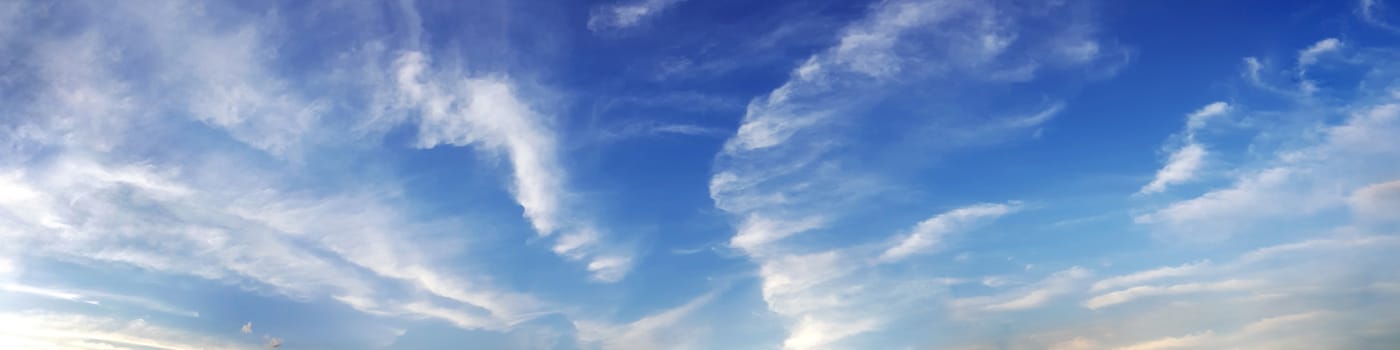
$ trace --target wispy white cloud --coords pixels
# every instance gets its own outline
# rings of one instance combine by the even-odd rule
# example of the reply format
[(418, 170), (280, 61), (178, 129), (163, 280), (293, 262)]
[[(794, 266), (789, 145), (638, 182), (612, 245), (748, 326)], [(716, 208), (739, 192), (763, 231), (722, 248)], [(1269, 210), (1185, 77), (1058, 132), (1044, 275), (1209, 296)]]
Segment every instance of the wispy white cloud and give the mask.
[(187, 317), (199, 317), (199, 313), (174, 306), (164, 302), (144, 297), (103, 292), (45, 287), (14, 283), (0, 284), (0, 291), (37, 296), (41, 297), (108, 307), (117, 306), (123, 306)]
[[(843, 215), (873, 195), (894, 186), (882, 182), (878, 169), (846, 166), (846, 157), (861, 158), (864, 150), (844, 147), (863, 105), (908, 82), (951, 81), (973, 84), (997, 84), (1033, 80), (1038, 74), (1102, 61), (1104, 54), (1115, 50), (1096, 40), (1081, 19), (1049, 23), (1049, 30), (1028, 31), (1042, 16), (1066, 9), (1051, 5), (1022, 13), (975, 1), (883, 1), (872, 5), (865, 17), (839, 30), (835, 44), (797, 63), (785, 83), (749, 103), (739, 127), (717, 157), (709, 191), (717, 207), (735, 217), (736, 231), (729, 244), (758, 265), (764, 299), (770, 309), (782, 317), (789, 333), (782, 346), (791, 350), (836, 347), (885, 329), (892, 322), (921, 314), (898, 307), (928, 302), (947, 286), (930, 287), (931, 281), (879, 277), (884, 269), (914, 261), (907, 257), (940, 248), (941, 238), (1019, 209), (1016, 203), (977, 205), (927, 219), (902, 234), (876, 242), (859, 242), (836, 246), (808, 239), (807, 235), (862, 231), (843, 221)], [(996, 143), (1016, 135), (1028, 137), (1066, 109), (1059, 99), (1049, 98), (976, 115), (976, 124), (943, 127), (937, 117), (894, 128), (941, 134), (951, 148)], [(1007, 310), (1033, 307), (1040, 302), (1033, 296), (1025, 300), (999, 300)], [(914, 159), (928, 158), (931, 151), (920, 149)], [(881, 154), (906, 150), (882, 148)]]
[(671, 124), (651, 122), (644, 123), (626, 123), (619, 127), (609, 128), (602, 131), (598, 137), (601, 141), (612, 142), (629, 139), (652, 137), (675, 136), (716, 137), (726, 135), (730, 132), (724, 129), (693, 124), (685, 124), (681, 123)]
[(1213, 339), (1214, 334), (1211, 330), (1199, 333), (1172, 337), (1167, 337), (1120, 347), (1116, 348), (1118, 350), (1160, 350), (1169, 349), (1192, 348), (1199, 347), (1208, 344)]
[(1299, 52), (1297, 64), (1300, 68), (1315, 64), (1321, 55), (1339, 50), (1342, 46), (1342, 42), (1335, 38), (1326, 38)]
[(647, 316), (627, 324), (615, 325), (602, 322), (581, 320), (573, 323), (579, 334), (579, 339), (586, 344), (597, 345), (600, 349), (615, 350), (636, 350), (665, 348), (672, 349), (686, 349), (697, 348), (697, 342), (703, 334), (705, 327), (692, 323), (683, 323), (687, 318), (692, 317), (696, 310), (708, 304), (716, 297), (714, 293), (700, 296), (680, 306)]
[(1400, 32), (1400, 28), (1388, 22), (1388, 18), (1383, 17), (1387, 12), (1388, 5), (1382, 0), (1360, 0), (1357, 10), (1358, 15), (1366, 22), (1376, 27), (1395, 32)]
[(96, 305), (100, 303), (98, 301), (89, 299), (80, 294), (67, 291), (10, 283), (0, 285), (0, 290), (8, 292), (26, 294), (48, 298), (91, 304)]
[(1092, 285), (1091, 291), (1099, 291), (1110, 289), (1136, 285), (1165, 278), (1181, 277), (1190, 276), (1199, 272), (1210, 265), (1209, 261), (1199, 261), (1201, 262), (1190, 263), (1177, 266), (1167, 266), (1155, 269), (1136, 272), (1130, 274), (1112, 277), (1101, 280)]
[(1184, 144), (1171, 153), (1166, 163), (1156, 174), (1154, 180), (1144, 186), (1139, 190), (1138, 194), (1147, 194), (1163, 192), (1170, 185), (1188, 182), (1197, 177), (1208, 153), (1203, 145), (1197, 141), (1196, 134), (1200, 129), (1204, 128), (1209, 120), (1226, 113), (1230, 110), (1230, 106), (1224, 102), (1213, 102), (1188, 115), (1184, 136)]
[(180, 331), (165, 327), (150, 324), (145, 319), (119, 320), (70, 314), (22, 312), (0, 314), (0, 347), (19, 349), (84, 349), (145, 348), (169, 350), (188, 349), (257, 349), (258, 346), (246, 345), (209, 336)]
[(440, 145), (475, 146), (485, 151), (506, 153), (514, 173), (512, 190), (526, 217), (539, 235), (551, 235), (562, 229), (570, 231), (556, 241), (555, 251), (568, 258), (588, 261), (589, 269), (598, 280), (613, 282), (622, 278), (630, 267), (630, 260), (616, 247), (605, 247), (600, 239), (604, 236), (585, 219), (566, 215), (570, 194), (566, 189), (563, 169), (559, 166), (557, 141), (546, 120), (520, 98), (510, 81), (497, 77), (472, 78), (441, 74), (434, 71), (427, 56), (420, 52), (406, 52), (394, 61), (394, 82), (397, 88), (390, 92), (390, 107), (400, 109), (399, 113), (406, 115), (416, 111), (418, 128), (418, 147), (429, 148)]
[[(1367, 174), (1395, 171), (1387, 163), (1357, 162), (1358, 159), (1379, 159), (1400, 153), (1399, 145), (1385, 140), (1400, 136), (1400, 105), (1386, 103), (1365, 108), (1352, 114), (1342, 123), (1315, 131), (1321, 141), (1301, 148), (1281, 150), (1261, 170), (1245, 171), (1229, 187), (1210, 191), (1197, 197), (1177, 202), (1136, 218), (1139, 223), (1163, 224), (1181, 229), (1193, 227), (1221, 236), (1228, 236), (1228, 227), (1238, 228), (1245, 223), (1261, 217), (1286, 213), (1310, 213), (1324, 208), (1345, 205), (1346, 197), (1327, 188), (1358, 188), (1369, 184), (1358, 181)], [(1210, 235), (1195, 235), (1202, 238)]]
[[(1382, 161), (1400, 153), (1400, 144), (1390, 141), (1400, 136), (1400, 108), (1387, 91), (1365, 91), (1348, 106), (1318, 106), (1314, 103), (1297, 105), (1296, 110), (1280, 112), (1314, 121), (1318, 127), (1275, 129), (1264, 124), (1261, 133), (1295, 135), (1301, 142), (1284, 145), (1260, 145), (1253, 150), (1266, 156), (1257, 161), (1237, 165), (1232, 185), (1209, 191), (1194, 198), (1175, 202), (1136, 217), (1136, 222), (1156, 225), (1168, 232), (1189, 233), (1193, 238), (1226, 237), (1245, 228), (1256, 219), (1286, 214), (1308, 214), (1349, 204), (1347, 195), (1372, 184), (1393, 179), (1400, 170), (1393, 162)], [(1394, 80), (1388, 69), (1392, 63), (1360, 56), (1356, 61), (1346, 63), (1371, 72), (1381, 81)], [(1247, 72), (1251, 74), (1257, 73), (1257, 60), (1248, 60), (1253, 64)], [(1333, 47), (1325, 41), (1315, 47)], [(1369, 52), (1366, 48), (1354, 48), (1359, 53)]]
[(1365, 219), (1387, 221), (1400, 220), (1400, 180), (1382, 182), (1368, 185), (1352, 192), (1348, 199), (1348, 203), (1353, 211), (1359, 216)]
[(589, 30), (596, 32), (625, 29), (641, 25), (652, 17), (657, 16), (662, 12), (684, 1), (685, 0), (622, 0), (629, 2), (623, 3), (599, 6), (591, 11), (587, 26)]
[(1071, 268), (1055, 272), (1040, 281), (1015, 290), (996, 295), (971, 297), (952, 300), (951, 303), (955, 311), (966, 314), (989, 312), (1005, 312), (1026, 310), (1041, 307), (1075, 291), (1083, 280), (1093, 275), (1089, 270), (1077, 266)]
[(895, 245), (885, 250), (880, 256), (880, 260), (887, 262), (894, 262), (916, 254), (925, 253), (937, 248), (945, 236), (966, 230), (973, 226), (1019, 210), (1020, 206), (1017, 202), (1002, 204), (985, 203), (956, 209), (942, 213), (920, 222)]
[(1129, 302), (1146, 297), (1211, 292), (1225, 292), (1246, 290), (1261, 285), (1257, 281), (1239, 280), (1228, 280), (1219, 282), (1201, 283), (1191, 283), (1161, 286), (1140, 286), (1098, 295), (1085, 302), (1085, 307), (1092, 309), (1097, 309)]
[[(301, 112), (321, 108), (318, 101), (296, 97), (295, 88), (267, 69), (269, 45), (262, 42), (265, 25), (258, 16), (235, 13), (220, 21), (208, 20), (201, 7), (169, 3), (103, 4), (92, 13), (132, 13), (96, 19), (74, 19), (76, 35), (52, 38), (16, 59), (35, 67), (36, 97), (23, 106), (26, 118), (4, 119), (5, 130), (28, 130), (13, 141), (24, 146), (0, 148), (6, 162), (0, 162), (0, 236), (25, 259), (70, 261), (90, 267), (132, 267), (156, 273), (203, 278), (252, 291), (299, 300), (332, 299), (371, 315), (417, 318), (453, 315), (463, 329), (503, 329), (534, 316), (543, 307), (532, 297), (492, 287), (484, 273), (438, 265), (451, 250), (432, 240), (416, 240), (442, 228), (410, 219), (394, 185), (367, 178), (329, 193), (299, 190), (291, 178), (309, 169), (297, 157), (300, 147), (343, 142), (318, 138), (314, 119)], [(124, 296), (87, 291), (87, 299), (190, 315), (196, 313), (155, 302), (155, 296)], [(482, 108), (490, 112), (519, 112), (520, 102), (507, 97), (507, 86), (482, 81)], [(129, 63), (114, 58), (151, 58), (162, 79), (143, 81), (113, 72)], [(423, 299), (436, 300), (446, 312), (428, 315), (405, 307)], [(201, 54), (222, 55), (207, 62), (185, 62), (196, 58), (164, 44), (194, 46)], [(273, 163), (247, 159), (248, 153), (275, 155)], [(614, 273), (627, 265), (611, 262), (595, 270)], [(223, 142), (184, 142), (186, 137), (215, 139)], [(191, 99), (173, 98), (164, 92), (191, 93)], [(117, 33), (134, 36), (127, 40), (103, 39)], [(154, 42), (153, 47), (124, 45), (129, 42)], [(170, 101), (186, 100), (199, 106), (171, 105)], [(146, 84), (159, 94), (129, 87)], [(170, 152), (148, 152), (156, 144)], [(526, 149), (536, 143), (514, 141)], [(454, 142), (445, 135), (433, 142)]]

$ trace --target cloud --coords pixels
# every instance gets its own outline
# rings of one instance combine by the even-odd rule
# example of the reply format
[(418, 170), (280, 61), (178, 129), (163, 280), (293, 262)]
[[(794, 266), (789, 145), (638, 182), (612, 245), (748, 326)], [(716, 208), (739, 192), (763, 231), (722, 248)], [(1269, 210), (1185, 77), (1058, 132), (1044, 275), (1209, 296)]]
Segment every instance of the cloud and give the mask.
[(1388, 6), (1383, 0), (1360, 0), (1357, 11), (1360, 17), (1367, 23), (1373, 26), (1394, 32), (1400, 32), (1400, 28), (1388, 22), (1386, 18), (1381, 17), (1381, 14), (1385, 14)]
[(246, 323), (241, 327), (240, 332), (244, 334), (251, 334), (252, 332), (252, 323), (251, 321)]
[(1200, 347), (1207, 344), (1213, 339), (1214, 333), (1209, 331), (1199, 333), (1174, 337), (1168, 337), (1125, 346), (1116, 348), (1118, 350), (1158, 350)]
[(1327, 315), (1327, 312), (1317, 311), (1305, 312), (1269, 317), (1261, 319), (1246, 325), (1240, 331), (1240, 333), (1247, 334), (1265, 334), (1269, 332), (1279, 330), (1286, 327), (1300, 323), (1316, 320)]
[(1093, 350), (1102, 348), (1095, 340), (1082, 337), (1076, 337), (1072, 339), (1052, 345), (1049, 349), (1052, 350)]
[(429, 148), (442, 144), (461, 146), (477, 144), (488, 150), (501, 150), (509, 155), (515, 177), (513, 191), (534, 228), (542, 235), (552, 234), (560, 224), (559, 201), (563, 194), (563, 183), (555, 158), (556, 147), (554, 137), (542, 124), (540, 116), (516, 96), (509, 82), (491, 78), (457, 80), (450, 77), (440, 83), (429, 71), (428, 58), (420, 52), (408, 52), (400, 56), (395, 62), (398, 104), (403, 107), (421, 110), (417, 147)]
[(574, 326), (578, 329), (580, 340), (586, 344), (594, 344), (605, 350), (637, 350), (666, 348), (671, 349), (686, 349), (695, 348), (703, 327), (693, 324), (683, 324), (686, 319), (693, 316), (696, 310), (710, 303), (715, 297), (714, 292), (695, 298), (683, 305), (654, 314), (623, 325), (613, 325), (602, 322), (590, 321), (573, 321)]
[(594, 227), (578, 218), (567, 216), (565, 199), (570, 196), (565, 187), (564, 171), (558, 163), (558, 146), (553, 132), (546, 127), (546, 120), (519, 98), (511, 82), (496, 77), (470, 78), (437, 74), (431, 70), (428, 57), (420, 52), (406, 52), (394, 61), (394, 81), (397, 88), (389, 92), (392, 108), (402, 115), (417, 114), (419, 148), (431, 148), (439, 145), (474, 146), (488, 152), (504, 152), (510, 161), (514, 175), (512, 191), (532, 226), (540, 235), (548, 236), (564, 228), (573, 231), (559, 240), (554, 250), (571, 259), (586, 260), (596, 279), (607, 282), (614, 282), (625, 276), (630, 258), (615, 256), (621, 253), (610, 247), (602, 247), (601, 236)]
[(599, 139), (606, 142), (612, 142), (636, 138), (669, 136), (667, 135), (682, 136), (711, 137), (725, 135), (730, 131), (722, 129), (692, 124), (666, 124), (651, 122), (647, 123), (629, 123), (619, 127), (607, 129), (600, 133)]
[(1348, 199), (1348, 203), (1354, 212), (1359, 216), (1366, 219), (1384, 221), (1400, 220), (1400, 180), (1391, 181), (1372, 184), (1353, 191)]
[(1241, 280), (1228, 280), (1219, 282), (1201, 283), (1191, 283), (1162, 286), (1140, 286), (1098, 295), (1085, 302), (1085, 307), (1092, 309), (1097, 309), (1129, 302), (1145, 297), (1210, 292), (1225, 292), (1246, 290), (1260, 285), (1257, 281)]
[(209, 349), (213, 350), (256, 349), (256, 346), (247, 346), (209, 336), (153, 325), (143, 319), (121, 320), (62, 313), (22, 312), (18, 313), (0, 313), (0, 346), (5, 348), (28, 349), (90, 349), (96, 344), (108, 345), (97, 348), (128, 347), (162, 349)]
[(75, 290), (63, 288), (43, 287), (14, 283), (0, 284), (0, 290), (16, 293), (28, 294), (48, 298), (110, 307), (115, 306), (135, 307), (168, 314), (189, 317), (199, 317), (199, 313), (174, 306), (158, 300), (137, 296), (98, 291), (84, 290)]
[[(944, 279), (902, 275), (893, 271), (918, 268), (909, 256), (942, 248), (941, 239), (1020, 208), (1016, 203), (980, 205), (929, 218), (896, 236), (869, 241), (869, 227), (852, 224), (866, 218), (852, 218), (850, 213), (867, 211), (873, 197), (901, 190), (888, 170), (929, 162), (943, 151), (1012, 140), (1012, 135), (1028, 138), (1067, 108), (1061, 99), (1037, 91), (1035, 101), (991, 103), (997, 108), (962, 110), (960, 100), (985, 98), (956, 89), (947, 89), (948, 110), (927, 110), (928, 100), (901, 94), (910, 86), (994, 86), (1000, 90), (1012, 82), (1031, 81), (1045, 72), (1081, 69), (1102, 61), (1117, 49), (1094, 38), (1092, 26), (1070, 6), (1047, 5), (1013, 9), (974, 1), (909, 0), (873, 3), (866, 14), (838, 31), (833, 45), (795, 62), (786, 82), (750, 102), (736, 131), (716, 157), (709, 190), (716, 207), (733, 217), (736, 230), (729, 244), (757, 265), (767, 308), (780, 316), (788, 330), (783, 346), (789, 349), (857, 347), (901, 320), (915, 320), (937, 311), (913, 306), (930, 303), (945, 288)], [(881, 123), (858, 123), (878, 100), (918, 99), (918, 117)], [(1027, 308), (1040, 302), (1033, 297), (1024, 301), (1000, 300), (1006, 309)], [(890, 143), (868, 143), (854, 138), (879, 134)], [(877, 159), (901, 164), (882, 164)]]
[(1218, 101), (1209, 104), (1192, 113), (1187, 116), (1187, 129), (1188, 133), (1192, 133), (1204, 127), (1209, 119), (1222, 115), (1230, 111), (1231, 106), (1227, 103)]
[[(1186, 233), (1190, 237), (1219, 239), (1243, 230), (1256, 219), (1287, 214), (1297, 215), (1310, 214), (1348, 204), (1346, 194), (1376, 182), (1393, 178), (1400, 170), (1390, 162), (1381, 161), (1400, 153), (1396, 143), (1387, 141), (1400, 136), (1400, 108), (1387, 91), (1361, 90), (1362, 94), (1345, 106), (1302, 104), (1278, 112), (1314, 122), (1318, 126), (1302, 128), (1262, 124), (1258, 133), (1275, 138), (1285, 134), (1302, 141), (1282, 144), (1259, 143), (1251, 146), (1251, 151), (1264, 155), (1251, 162), (1238, 165), (1231, 185), (1209, 191), (1197, 197), (1172, 203), (1164, 207), (1136, 217), (1136, 222), (1155, 225), (1165, 232)], [(1395, 78), (1388, 70), (1390, 62), (1368, 58), (1366, 48), (1357, 48), (1359, 59), (1348, 63), (1373, 75), (1368, 84), (1386, 85)]]
[(1300, 67), (1305, 67), (1317, 63), (1319, 56), (1330, 52), (1334, 52), (1338, 50), (1342, 47), (1342, 42), (1335, 38), (1326, 38), (1299, 52), (1297, 65)]
[(640, 25), (650, 18), (658, 15), (662, 12), (685, 0), (623, 0), (631, 2), (599, 6), (591, 11), (587, 24), (588, 29), (595, 32), (626, 29)]
[(1184, 137), (1184, 145), (1172, 152), (1166, 163), (1156, 174), (1154, 180), (1143, 186), (1137, 194), (1149, 194), (1163, 192), (1168, 186), (1188, 182), (1194, 179), (1199, 172), (1208, 153), (1204, 147), (1196, 139), (1196, 132), (1205, 127), (1209, 119), (1227, 113), (1231, 107), (1224, 102), (1213, 102), (1188, 115)]
[(1038, 282), (1019, 289), (997, 295), (971, 297), (951, 300), (951, 304), (956, 311), (964, 314), (990, 312), (1007, 312), (1027, 310), (1041, 307), (1064, 295), (1074, 292), (1080, 281), (1093, 275), (1089, 270), (1077, 266), (1053, 273)]
[[(320, 102), (295, 97), (295, 87), (275, 77), (266, 57), (260, 18), (233, 11), (226, 20), (214, 21), (192, 7), (152, 3), (150, 7), (85, 9), (92, 13), (125, 14), (110, 17), (73, 19), (75, 35), (38, 40), (39, 46), (15, 59), (34, 68), (27, 82), (43, 87), (19, 104), (23, 118), (4, 119), (4, 130), (27, 130), (11, 142), (22, 147), (0, 147), (0, 233), (26, 259), (67, 261), (94, 268), (129, 267), (155, 273), (202, 278), (257, 293), (303, 301), (329, 297), (370, 315), (429, 317), (400, 307), (418, 298), (444, 298), (456, 312), (485, 314), (463, 328), (500, 329), (529, 316), (539, 306), (532, 298), (489, 286), (484, 275), (434, 266), (443, 247), (422, 247), (442, 242), (414, 241), (442, 228), (412, 220), (393, 184), (364, 176), (348, 186), (332, 185), (344, 175), (315, 172), (312, 158), (293, 159), (306, 147), (316, 148), (359, 139), (355, 134), (329, 141), (316, 135), (323, 131), (300, 122), (303, 110)], [(186, 315), (198, 315), (145, 298), (89, 293), (90, 298)], [(214, 67), (188, 62), (164, 44), (186, 45), (218, 55)], [(129, 63), (112, 58), (150, 59), (152, 69), (171, 70), (149, 74), (169, 79), (140, 80), (147, 75), (116, 74)], [(326, 192), (299, 188), (298, 178), (317, 178)], [(193, 106), (169, 104), (187, 99), (162, 92), (190, 93)], [(228, 23), (216, 31), (211, 22)], [(226, 40), (227, 48), (210, 48)], [(270, 154), (274, 161), (256, 160)]]
[(1203, 269), (1210, 266), (1209, 261), (1199, 261), (1201, 262), (1190, 263), (1177, 266), (1168, 266), (1150, 270), (1136, 272), (1125, 275), (1112, 277), (1101, 280), (1092, 285), (1091, 291), (1099, 291), (1110, 289), (1136, 285), (1165, 278), (1190, 276), (1199, 272)]
[(1016, 201), (1005, 204), (996, 204), (986, 203), (955, 209), (935, 216), (920, 222), (894, 246), (887, 249), (880, 256), (880, 260), (887, 262), (897, 261), (912, 255), (929, 252), (937, 248), (945, 236), (967, 230), (972, 226), (982, 223), (1019, 210), (1021, 206)]
[[(1274, 161), (1262, 170), (1246, 172), (1236, 178), (1235, 183), (1229, 187), (1208, 192), (1198, 197), (1173, 203), (1152, 213), (1139, 216), (1137, 222), (1165, 224), (1183, 229), (1203, 225), (1234, 227), (1256, 218), (1287, 213), (1306, 213), (1346, 203), (1344, 198), (1325, 189), (1333, 186), (1360, 187), (1355, 177), (1380, 171), (1389, 171), (1384, 163), (1356, 163), (1360, 159), (1379, 159), (1400, 151), (1393, 142), (1381, 141), (1386, 138), (1400, 136), (1400, 105), (1382, 104), (1354, 113), (1341, 124), (1324, 128), (1320, 132), (1322, 141), (1300, 149), (1279, 151)], [(1284, 203), (1303, 203), (1303, 205), (1284, 205)], [(1343, 167), (1354, 171), (1342, 171)]]
[(8, 292), (26, 294), (55, 299), (84, 303), (95, 305), (99, 304), (98, 301), (89, 299), (79, 294), (66, 291), (24, 285), (9, 283), (0, 285), (0, 289)]
[(735, 235), (731, 238), (730, 245), (752, 253), (760, 253), (765, 245), (779, 240), (797, 233), (808, 231), (823, 226), (823, 219), (819, 217), (810, 217), (794, 220), (781, 220), (769, 218), (758, 214), (753, 214), (743, 220), (740, 224)]
[(1173, 152), (1163, 167), (1157, 173), (1153, 181), (1144, 186), (1139, 190), (1139, 194), (1148, 194), (1161, 192), (1165, 190), (1167, 186), (1187, 182), (1193, 179), (1199, 171), (1206, 156), (1207, 152), (1200, 144), (1190, 143)]

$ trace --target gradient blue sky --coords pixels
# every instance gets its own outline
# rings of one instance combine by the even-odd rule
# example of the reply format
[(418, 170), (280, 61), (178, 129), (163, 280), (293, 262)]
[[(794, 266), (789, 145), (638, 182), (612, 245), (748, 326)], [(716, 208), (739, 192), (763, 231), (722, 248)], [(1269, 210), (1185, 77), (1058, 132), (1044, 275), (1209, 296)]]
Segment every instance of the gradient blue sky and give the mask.
[(214, 2), (144, 1), (7, 1), (0, 4), (0, 349), (1185, 349), (1384, 349), (1400, 342), (1400, 82), (1400, 1), (739, 1), (735, 0)]

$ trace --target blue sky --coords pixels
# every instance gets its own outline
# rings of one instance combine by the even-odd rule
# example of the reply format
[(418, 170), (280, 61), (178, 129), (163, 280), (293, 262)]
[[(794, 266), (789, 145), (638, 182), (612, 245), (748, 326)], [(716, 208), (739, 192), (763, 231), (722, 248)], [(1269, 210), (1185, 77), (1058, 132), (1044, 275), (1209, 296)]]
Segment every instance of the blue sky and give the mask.
[(0, 3), (0, 348), (13, 349), (1307, 349), (1382, 349), (1400, 341), (1400, 259), (1400, 17), (1400, 4), (1383, 1), (773, 1), (627, 0), (593, 1), (400, 1), (333, 2), (24, 1)]

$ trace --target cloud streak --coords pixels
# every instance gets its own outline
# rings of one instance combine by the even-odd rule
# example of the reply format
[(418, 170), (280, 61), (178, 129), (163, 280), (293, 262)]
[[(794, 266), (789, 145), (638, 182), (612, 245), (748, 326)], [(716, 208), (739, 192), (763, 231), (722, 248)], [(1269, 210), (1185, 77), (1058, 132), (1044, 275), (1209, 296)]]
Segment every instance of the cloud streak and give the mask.
[(587, 28), (592, 31), (599, 32), (627, 29), (641, 25), (651, 18), (659, 15), (664, 11), (684, 1), (685, 0), (624, 0), (632, 2), (607, 5), (603, 5), (593, 9), (587, 23)]

